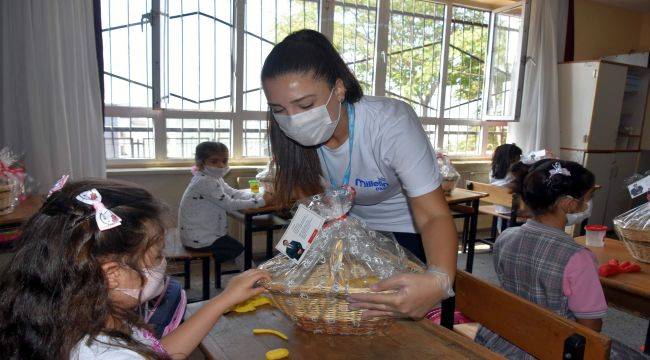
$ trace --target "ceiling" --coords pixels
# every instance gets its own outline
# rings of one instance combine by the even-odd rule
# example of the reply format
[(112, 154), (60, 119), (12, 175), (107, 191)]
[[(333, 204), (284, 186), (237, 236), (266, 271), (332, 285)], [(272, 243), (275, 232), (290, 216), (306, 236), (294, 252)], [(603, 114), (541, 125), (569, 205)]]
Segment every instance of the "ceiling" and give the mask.
[(595, 1), (612, 6), (624, 8), (629, 10), (645, 12), (650, 12), (650, 0), (593, 0)]

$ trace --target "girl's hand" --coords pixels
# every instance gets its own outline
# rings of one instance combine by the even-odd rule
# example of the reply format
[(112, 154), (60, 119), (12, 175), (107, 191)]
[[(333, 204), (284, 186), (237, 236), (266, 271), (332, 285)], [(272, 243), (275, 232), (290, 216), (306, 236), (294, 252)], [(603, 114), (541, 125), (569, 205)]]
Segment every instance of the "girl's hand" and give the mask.
[(400, 274), (382, 281), (372, 286), (371, 290), (376, 292), (385, 291), (396, 291), (386, 294), (378, 293), (353, 294), (348, 297), (350, 310), (366, 309), (361, 317), (365, 319), (376, 317), (410, 317), (416, 319), (422, 318), (442, 300), (443, 292), (439, 278), (427, 273), (421, 274)]
[(259, 295), (266, 290), (262, 287), (255, 287), (256, 282), (263, 279), (270, 280), (270, 273), (264, 270), (258, 269), (251, 269), (232, 278), (224, 291), (220, 296), (228, 307), (238, 304), (250, 298)]

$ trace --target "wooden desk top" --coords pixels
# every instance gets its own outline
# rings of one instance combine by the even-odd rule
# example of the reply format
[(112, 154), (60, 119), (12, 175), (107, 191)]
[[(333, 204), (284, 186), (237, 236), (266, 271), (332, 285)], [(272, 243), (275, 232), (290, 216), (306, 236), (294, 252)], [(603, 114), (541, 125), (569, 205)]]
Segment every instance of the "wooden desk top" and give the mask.
[[(428, 320), (418, 322), (403, 320), (396, 323), (377, 334), (369, 336), (348, 336), (316, 335), (299, 329), (278, 310), (267, 305), (253, 312), (241, 314), (230, 313), (222, 317), (201, 343), (201, 349), (209, 359), (264, 359), (267, 351), (278, 348), (287, 348), (290, 352), (289, 359), (429, 359), (441, 358), (448, 359), (499, 359), (500, 357), (461, 335), (434, 324)], [(289, 337), (288, 342), (273, 335), (252, 335), (253, 328), (267, 328), (281, 331)], [(205, 302), (200, 302), (187, 305), (186, 317), (192, 316)]]
[(460, 188), (455, 188), (449, 196), (445, 196), (446, 200), (448, 204), (456, 204), (474, 200), (489, 196), (488, 194), (469, 190)]
[[(593, 252), (597, 259), (599, 265), (607, 263), (609, 259), (616, 258), (621, 262), (626, 261), (633, 261), (637, 263), (641, 266), (641, 271), (636, 273), (624, 273), (609, 277), (600, 277), (608, 302), (617, 307), (621, 306), (623, 310), (629, 311), (643, 317), (650, 318), (650, 264), (641, 262), (634, 259), (628, 251), (623, 242), (615, 239), (605, 238), (605, 247), (587, 247)], [(585, 245), (585, 236), (575, 238), (578, 243)]]
[(21, 224), (25, 222), (35, 214), (39, 210), (43, 203), (42, 197), (38, 196), (29, 196), (26, 200), (22, 202), (16, 207), (12, 213), (4, 215), (0, 215), (0, 225), (15, 224)]

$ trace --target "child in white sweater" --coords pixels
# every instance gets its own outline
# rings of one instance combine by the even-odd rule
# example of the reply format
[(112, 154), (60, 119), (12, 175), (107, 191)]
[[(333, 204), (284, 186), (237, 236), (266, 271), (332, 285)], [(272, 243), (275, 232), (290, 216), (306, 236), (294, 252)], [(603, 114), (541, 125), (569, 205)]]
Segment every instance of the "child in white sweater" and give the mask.
[(217, 262), (222, 262), (238, 258), (243, 250), (243, 245), (237, 240), (227, 235), (227, 211), (231, 211), (264, 206), (266, 201), (263, 197), (232, 188), (222, 178), (229, 172), (228, 163), (229, 154), (226, 145), (218, 142), (203, 142), (196, 147), (194, 175), (184, 193), (180, 204), (179, 215), (179, 223), (181, 240), (184, 246), (193, 250), (212, 251)]

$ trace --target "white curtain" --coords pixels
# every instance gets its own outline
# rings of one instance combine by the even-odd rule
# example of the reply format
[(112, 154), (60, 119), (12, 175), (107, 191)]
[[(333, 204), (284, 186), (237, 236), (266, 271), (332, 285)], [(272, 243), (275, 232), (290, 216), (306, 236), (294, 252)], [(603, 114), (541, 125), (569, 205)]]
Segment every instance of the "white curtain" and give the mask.
[(569, 1), (563, 0), (531, 0), (529, 30), (527, 53), (528, 59), (526, 64), (522, 98), (522, 108), (519, 122), (510, 124), (508, 142), (514, 142), (526, 152), (541, 149), (550, 149), (554, 154), (559, 155), (560, 149), (560, 128), (559, 107), (558, 68), (557, 64), (563, 60), (566, 34), (566, 27)]
[(40, 193), (47, 192), (52, 183), (63, 174), (69, 174), (76, 179), (87, 177), (105, 177), (105, 170), (100, 89), (94, 32), (93, 2), (89, 0), (4, 0), (0, 2), (0, 146), (10, 146), (15, 152), (24, 154), (27, 172), (35, 178)]

